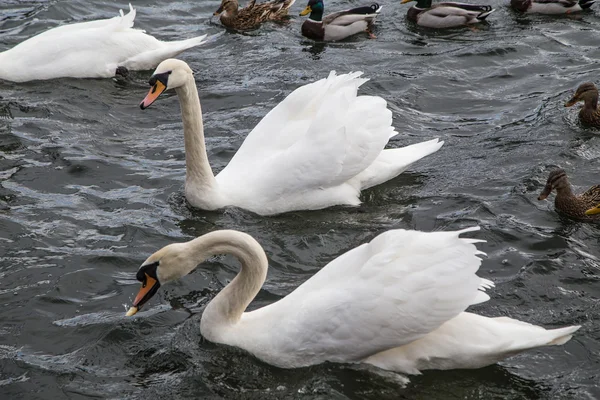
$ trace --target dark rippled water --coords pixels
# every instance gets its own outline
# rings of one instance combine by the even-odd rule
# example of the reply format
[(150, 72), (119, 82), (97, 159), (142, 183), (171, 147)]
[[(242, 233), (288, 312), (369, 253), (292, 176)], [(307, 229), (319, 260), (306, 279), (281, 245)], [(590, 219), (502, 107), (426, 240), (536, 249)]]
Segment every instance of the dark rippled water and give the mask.
[[(565, 167), (578, 191), (599, 183), (600, 135), (577, 125), (576, 111), (562, 106), (579, 82), (598, 79), (600, 44), (598, 8), (574, 17), (521, 16), (508, 9), (508, 2), (490, 1), (498, 9), (482, 27), (435, 33), (421, 30), (404, 20), (408, 6), (385, 0), (374, 41), (360, 36), (342, 43), (314, 44), (299, 35), (301, 19), (295, 16), (287, 25), (269, 25), (245, 35), (226, 32), (210, 43), (180, 56), (194, 68), (204, 111), (209, 157), (216, 172), (223, 168), (258, 120), (296, 87), (326, 76), (332, 68), (340, 72), (363, 70), (370, 79), (361, 92), (385, 97), (394, 113), (394, 125), (401, 133), (390, 145), (400, 146), (438, 137), (447, 144), (393, 181), (363, 193), (364, 204), (358, 209), (339, 208), (263, 218), (235, 208), (213, 213), (190, 209), (183, 200), (184, 158), (182, 127), (176, 96), (170, 95), (143, 113), (137, 105), (147, 92), (148, 72), (134, 73), (130, 81), (65, 79), (17, 84), (0, 81), (0, 397), (4, 399), (174, 398), (441, 399), (600, 399), (600, 270), (599, 227), (561, 219), (550, 202), (535, 200), (553, 166)], [(479, 237), (488, 241), (479, 247), (488, 253), (479, 274), (497, 282), (490, 301), (473, 308), (476, 312), (491, 316), (505, 315), (549, 327), (578, 324), (583, 327), (569, 344), (527, 352), (494, 366), (474, 371), (428, 371), (403, 389), (393, 379), (351, 366), (327, 365), (286, 371), (267, 366), (239, 350), (202, 341), (198, 326), (204, 305), (237, 273), (233, 258), (217, 258), (178, 283), (163, 287), (139, 318), (125, 319), (123, 313), (139, 287), (133, 276), (141, 262), (157, 248), (220, 228), (240, 229), (254, 235), (268, 252), (270, 264), (268, 280), (252, 307), (267, 304), (290, 292), (335, 257), (389, 228), (450, 229), (481, 224)], [(0, 51), (58, 24), (113, 16), (127, 3), (103, 1), (3, 1), (0, 7)], [(225, 31), (209, 19), (218, 1), (136, 1), (137, 26), (164, 40)], [(337, 1), (326, 3), (329, 12), (358, 3)], [(304, 7), (299, 0), (294, 15)]]

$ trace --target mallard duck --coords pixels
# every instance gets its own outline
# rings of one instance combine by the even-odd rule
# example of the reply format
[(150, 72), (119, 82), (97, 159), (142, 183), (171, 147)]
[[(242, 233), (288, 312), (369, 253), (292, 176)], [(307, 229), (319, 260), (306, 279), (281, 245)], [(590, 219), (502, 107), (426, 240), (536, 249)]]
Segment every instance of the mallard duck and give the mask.
[(594, 4), (596, 0), (511, 0), (511, 6), (516, 10), (527, 13), (535, 13), (556, 15), (557, 14), (567, 14), (580, 11), (589, 8)]
[(562, 169), (558, 169), (550, 172), (546, 185), (538, 198), (539, 201), (546, 199), (551, 192), (555, 189), (557, 193), (555, 200), (555, 209), (559, 212), (564, 214), (572, 218), (585, 221), (598, 220), (597, 216), (592, 216), (585, 211), (596, 207), (600, 202), (600, 185), (593, 186), (585, 192), (579, 195), (574, 195), (567, 177), (566, 172)]
[(239, 5), (237, 0), (222, 0), (221, 5), (213, 15), (220, 15), (220, 22), (227, 27), (238, 30), (249, 30), (258, 28), (263, 22), (270, 21), (282, 21), (287, 17), (289, 8), (294, 4), (295, 0), (272, 0), (264, 3), (256, 4), (256, 0), (251, 0), (245, 8), (239, 9)]
[(268, 259), (261, 245), (250, 235), (234, 230), (213, 231), (185, 243), (170, 244), (148, 257), (135, 276), (143, 284), (126, 316), (133, 316), (154, 296), (163, 284), (184, 277), (213, 255), (230, 254), (238, 259), (241, 266), (238, 275), (206, 305), (200, 320), (200, 333), (208, 341), (241, 348), (266, 363), (282, 368), (299, 368), (327, 362), (344, 363), (367, 363), (383, 369), (406, 374), (420, 374), (423, 369), (469, 369), (483, 367), (529, 349), (566, 343), (580, 327), (576, 325), (552, 329), (547, 329), (507, 317), (487, 317), (464, 311), (470, 306), (487, 301), (490, 297), (485, 291), (493, 287), (493, 282), (475, 275), (482, 262), (475, 244), (481, 240), (459, 237), (464, 233), (476, 231), (478, 226), (461, 230), (445, 232), (423, 232), (397, 229), (388, 231), (336, 258), (289, 294), (273, 303), (251, 311), (245, 310), (261, 289), (267, 276)]
[(376, 38), (371, 31), (371, 27), (374, 21), (381, 11), (382, 7), (375, 3), (370, 5), (346, 10), (330, 14), (323, 17), (324, 7), (323, 0), (310, 0), (304, 10), (300, 12), (300, 16), (304, 16), (310, 13), (309, 18), (302, 25), (301, 31), (303, 36), (316, 40), (333, 41), (341, 40), (360, 32), (364, 32), (368, 33), (370, 38)]
[(151, 89), (140, 105), (142, 109), (149, 107), (165, 90), (175, 89), (181, 105), (186, 158), (185, 196), (192, 206), (207, 210), (214, 210), (228, 206), (237, 206), (264, 216), (297, 210), (315, 210), (337, 205), (360, 205), (360, 190), (378, 185), (397, 176), (418, 160), (437, 151), (444, 143), (435, 139), (396, 149), (384, 149), (389, 139), (397, 134), (392, 125), (392, 115), (385, 100), (377, 96), (358, 96), (357, 91), (365, 81), (360, 72), (338, 75), (333, 70), (327, 78), (302, 86), (294, 91), (264, 117), (248, 135), (227, 166), (215, 177), (207, 158), (201, 107), (193, 72), (185, 62), (173, 59), (160, 63), (150, 81)]
[(169, 42), (163, 42), (147, 34), (143, 30), (133, 29), (136, 10), (129, 4), (130, 12), (126, 15), (120, 10), (120, 16), (112, 18), (64, 25), (48, 30), (21, 43), (10, 49), (0, 53), (0, 79), (17, 82), (52, 79), (68, 77), (73, 78), (106, 78), (127, 74), (128, 70), (146, 70), (155, 68), (161, 61), (175, 56), (187, 49), (204, 43), (205, 35), (184, 40)]
[(429, 28), (453, 28), (481, 22), (495, 10), (490, 5), (475, 5), (462, 3), (446, 2), (438, 3), (432, 5), (432, 0), (402, 0), (401, 5), (412, 1), (416, 1), (417, 5), (410, 8), (407, 13), (408, 19), (417, 23), (417, 25)]
[(580, 85), (571, 99), (565, 103), (565, 107), (571, 107), (580, 101), (584, 101), (584, 105), (579, 112), (579, 120), (584, 124), (595, 127), (600, 128), (600, 111), (598, 108), (598, 91), (595, 85), (589, 81)]

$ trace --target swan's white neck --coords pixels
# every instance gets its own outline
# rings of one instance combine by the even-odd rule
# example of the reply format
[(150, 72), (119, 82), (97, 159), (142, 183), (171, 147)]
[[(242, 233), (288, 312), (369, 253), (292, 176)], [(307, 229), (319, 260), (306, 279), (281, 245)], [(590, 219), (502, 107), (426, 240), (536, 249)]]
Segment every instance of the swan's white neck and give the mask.
[(186, 159), (186, 178), (185, 191), (187, 200), (195, 207), (211, 210), (220, 208), (226, 205), (221, 195), (207, 157), (205, 142), (201, 107), (197, 89), (193, 77), (189, 78), (186, 84), (175, 89), (180, 99), (183, 124)]
[(263, 249), (257, 241), (249, 235), (238, 231), (224, 230), (209, 233), (190, 242), (192, 256), (199, 261), (215, 254), (230, 254), (236, 257), (241, 265), (241, 270), (235, 278), (206, 306), (201, 319), (201, 333), (208, 340), (219, 343), (229, 343), (228, 337), (235, 336), (234, 329), (248, 305), (254, 298), (262, 286), (266, 278), (268, 266), (268, 261)]

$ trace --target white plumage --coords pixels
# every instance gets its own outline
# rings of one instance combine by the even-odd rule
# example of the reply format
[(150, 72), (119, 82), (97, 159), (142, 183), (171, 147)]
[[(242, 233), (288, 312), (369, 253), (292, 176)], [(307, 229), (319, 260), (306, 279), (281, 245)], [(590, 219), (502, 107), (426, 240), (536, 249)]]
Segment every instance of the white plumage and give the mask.
[(0, 54), (0, 79), (18, 82), (51, 79), (63, 77), (84, 78), (105, 78), (115, 76), (117, 67), (124, 67), (130, 70), (145, 70), (155, 68), (161, 61), (174, 56), (189, 48), (203, 44), (206, 35), (180, 41), (164, 42), (157, 39), (141, 30), (133, 29), (136, 12), (130, 4), (130, 12), (126, 15), (121, 11), (119, 16), (113, 18), (61, 26), (51, 29), (31, 38)]
[[(248, 135), (242, 145), (226, 167), (214, 178), (206, 155), (201, 111), (193, 75), (187, 64), (178, 60), (165, 60), (156, 70), (154, 76), (168, 76), (167, 88), (176, 88), (181, 103), (186, 149), (187, 174), (185, 191), (188, 201), (195, 207), (211, 210), (233, 205), (264, 215), (307, 209), (320, 209), (335, 205), (358, 205), (360, 191), (388, 180), (398, 175), (414, 162), (438, 150), (444, 144), (436, 139), (399, 149), (384, 149), (390, 138), (397, 134), (392, 125), (392, 115), (385, 100), (377, 96), (357, 96), (358, 87), (368, 80), (360, 78), (360, 72), (341, 75), (331, 72), (327, 78), (298, 88), (266, 115)], [(152, 102), (144, 100), (143, 107), (147, 107)]]
[(453, 232), (436, 232), (430, 233), (402, 230), (391, 230), (335, 259), (291, 293), (277, 302), (250, 312), (244, 312), (264, 282), (267, 270), (267, 259), (260, 245), (249, 235), (235, 231), (220, 231), (212, 232), (186, 243), (170, 245), (153, 254), (140, 268), (156, 265), (156, 279), (161, 283), (183, 276), (195, 269), (198, 263), (214, 254), (227, 252), (234, 255), (241, 261), (241, 272), (207, 306), (201, 319), (201, 333), (210, 341), (240, 347), (267, 363), (284, 368), (302, 367), (327, 361), (345, 363), (369, 363), (385, 369), (408, 374), (417, 374), (426, 369), (478, 368), (525, 350), (541, 346), (564, 344), (580, 326), (549, 330), (505, 317), (489, 318), (465, 312), (468, 306), (490, 299), (484, 290), (493, 287), (493, 282), (475, 275), (481, 263), (475, 244), (479, 240), (459, 238), (460, 234), (480, 229), (476, 227)]

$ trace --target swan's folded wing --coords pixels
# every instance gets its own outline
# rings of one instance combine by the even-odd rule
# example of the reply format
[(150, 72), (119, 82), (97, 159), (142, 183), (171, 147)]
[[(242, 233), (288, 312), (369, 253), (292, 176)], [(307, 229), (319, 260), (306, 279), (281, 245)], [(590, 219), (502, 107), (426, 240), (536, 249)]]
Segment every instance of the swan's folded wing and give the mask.
[[(425, 335), (465, 310), (469, 305), (485, 300), (479, 290), (490, 286), (491, 282), (475, 276), (481, 262), (474, 244), (478, 240), (459, 238), (460, 233), (478, 229), (470, 228), (462, 231), (429, 233), (400, 230), (387, 231), (370, 242), (339, 257), (285, 298), (274, 304), (251, 313), (270, 314), (282, 339), (273, 343), (281, 351), (302, 356), (304, 349), (312, 354), (322, 354), (323, 360), (346, 362), (359, 361), (374, 353), (409, 343)], [(262, 314), (262, 322), (268, 319)]]
[(269, 113), (264, 118), (248, 136), (229, 164), (217, 177), (219, 183), (233, 187), (241, 185), (277, 197), (283, 193), (290, 194), (317, 188), (326, 188), (342, 184), (368, 167), (382, 151), (394, 130), (391, 125), (392, 115), (382, 97), (357, 96), (358, 87), (366, 80), (359, 78), (361, 73), (337, 75), (333, 71), (328, 78), (297, 89)]

